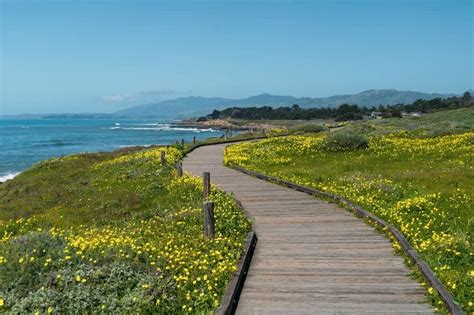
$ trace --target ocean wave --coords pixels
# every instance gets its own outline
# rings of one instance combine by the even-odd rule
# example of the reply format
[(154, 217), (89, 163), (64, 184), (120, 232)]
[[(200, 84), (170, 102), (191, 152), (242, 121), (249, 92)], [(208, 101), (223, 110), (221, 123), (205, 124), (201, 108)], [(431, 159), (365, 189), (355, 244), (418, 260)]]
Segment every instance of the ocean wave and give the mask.
[(121, 148), (138, 147), (150, 147), (155, 145), (157, 144), (137, 144), (133, 145), (117, 145), (114, 147)]
[(2, 174), (0, 176), (0, 183), (12, 179), (19, 174), (21, 173), (19, 172), (8, 172), (10, 173)]
[(128, 124), (131, 126), (170, 126), (170, 124), (164, 123), (143, 123), (139, 124)]
[(217, 130), (210, 128), (205, 129), (195, 128), (177, 127), (170, 127), (166, 130), (180, 131), (184, 131), (201, 132), (219, 132), (219, 130)]
[[(197, 128), (175, 127), (165, 124), (159, 124), (151, 125), (153, 124), (148, 124), (148, 126), (157, 126), (155, 127), (122, 127), (118, 126), (102, 128), (100, 129), (119, 130), (126, 130), (147, 131), (185, 131), (198, 133), (203, 132), (217, 132), (219, 131), (211, 128), (203, 129)], [(147, 126), (145, 125), (136, 125), (139, 126)]]

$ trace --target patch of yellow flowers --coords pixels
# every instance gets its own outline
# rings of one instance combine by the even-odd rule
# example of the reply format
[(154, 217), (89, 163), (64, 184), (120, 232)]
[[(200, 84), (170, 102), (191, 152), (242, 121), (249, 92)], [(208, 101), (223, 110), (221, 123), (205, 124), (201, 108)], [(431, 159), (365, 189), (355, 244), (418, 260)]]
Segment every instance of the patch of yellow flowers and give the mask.
[(165, 152), (165, 159), (167, 163), (174, 163), (182, 156), (182, 152), (178, 149), (174, 147), (164, 148), (166, 147), (159, 147), (159, 148), (147, 150), (139, 151), (135, 153), (131, 154), (122, 155), (113, 159), (102, 162), (95, 165), (95, 168), (101, 168), (108, 165), (123, 164), (121, 163), (133, 162), (144, 163), (151, 162), (157, 164), (161, 163), (161, 152)]

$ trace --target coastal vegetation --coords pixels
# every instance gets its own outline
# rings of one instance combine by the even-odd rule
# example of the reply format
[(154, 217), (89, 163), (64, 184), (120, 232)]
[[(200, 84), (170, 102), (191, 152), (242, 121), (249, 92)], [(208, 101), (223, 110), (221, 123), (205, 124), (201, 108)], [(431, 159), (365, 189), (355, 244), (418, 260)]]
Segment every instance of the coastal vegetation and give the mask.
[[(474, 254), (473, 250), (474, 234), (474, 168), (473, 152), (474, 146), (474, 108), (464, 108), (405, 119), (395, 118), (348, 124), (331, 132), (310, 133), (270, 138), (262, 141), (236, 144), (226, 148), (225, 163), (230, 166), (238, 166), (294, 182), (305, 186), (340, 195), (362, 206), (392, 224), (402, 232), (452, 294), (465, 311), (469, 313), (474, 311)], [(433, 288), (428, 288), (431, 302), (439, 308), (442, 303), (435, 297)]]
[[(174, 166), (190, 144), (179, 142), (169, 147), (129, 148), (107, 153), (81, 154), (52, 159), (38, 163), (15, 178), (0, 185), (0, 312), (25, 313), (71, 313), (79, 310), (92, 313), (207, 313), (216, 309), (230, 276), (235, 269), (250, 224), (233, 198), (213, 187), (212, 198), (216, 203), (216, 238), (209, 240), (202, 233), (202, 185), (200, 180), (190, 176), (178, 177)], [(287, 128), (275, 129), (266, 140), (234, 145), (228, 148), (224, 161), (230, 166), (236, 165), (344, 196), (387, 220), (403, 232), (466, 311), (474, 312), (473, 227), (474, 208), (472, 154), (474, 134), (474, 113), (472, 107), (430, 113), (419, 117), (396, 118), (334, 123), (326, 121), (290, 121)], [(265, 134), (258, 131), (251, 133), (237, 133), (232, 139), (251, 139)], [(433, 288), (428, 288), (432, 303), (439, 307)], [(166, 164), (160, 162), (161, 151), (166, 151)], [(224, 138), (209, 138), (206, 143), (220, 142)]]
[[(203, 236), (202, 199), (202, 180), (186, 175), (179, 177), (173, 165), (182, 157), (184, 150), (179, 146), (168, 147), (132, 148), (107, 153), (81, 154), (52, 159), (38, 163), (15, 178), (0, 185), (0, 312), (23, 313), (112, 313), (208, 313), (217, 308), (231, 274), (235, 271), (250, 224), (233, 198), (213, 187), (211, 197), (215, 204), (216, 237), (210, 240)], [(160, 162), (162, 151), (166, 151), (166, 164)]]
[(282, 107), (274, 108), (270, 106), (256, 107), (232, 107), (222, 110), (215, 110), (210, 114), (197, 120), (201, 122), (208, 120), (224, 119), (271, 120), (299, 120), (322, 119), (333, 119), (337, 121), (360, 120), (365, 116), (374, 115), (376, 112), (377, 117), (402, 117), (403, 112), (412, 113), (425, 113), (451, 109), (470, 107), (474, 107), (474, 99), (469, 92), (465, 92), (463, 96), (459, 97), (437, 98), (429, 100), (420, 99), (410, 104), (398, 104), (386, 106), (381, 105), (369, 107), (345, 103), (335, 108), (326, 107), (316, 108), (303, 108), (296, 104), (290, 107)]

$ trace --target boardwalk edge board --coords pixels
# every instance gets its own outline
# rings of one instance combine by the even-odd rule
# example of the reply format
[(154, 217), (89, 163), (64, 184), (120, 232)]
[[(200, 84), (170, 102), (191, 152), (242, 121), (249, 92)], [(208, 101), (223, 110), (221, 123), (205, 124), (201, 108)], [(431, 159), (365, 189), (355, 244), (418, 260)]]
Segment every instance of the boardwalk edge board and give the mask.
[(379, 218), (370, 212), (346, 199), (340, 196), (311, 188), (305, 187), (291, 182), (250, 170), (237, 166), (230, 166), (234, 169), (248, 175), (284, 186), (300, 191), (313, 196), (327, 198), (336, 202), (344, 205), (351, 211), (361, 218), (366, 218), (374, 222), (379, 226), (386, 229), (394, 236), (406, 255), (412, 260), (428, 283), (438, 292), (446, 307), (451, 314), (458, 315), (465, 314), (462, 310), (454, 301), (452, 296), (433, 272), (432, 270), (419, 255), (400, 231), (387, 222)]
[(235, 313), (244, 284), (250, 265), (254, 251), (256, 246), (257, 240), (256, 234), (252, 231), (248, 233), (246, 241), (244, 247), (244, 252), (240, 258), (237, 265), (237, 271), (233, 275), (231, 280), (228, 284), (225, 292), (221, 300), (220, 307), (216, 310), (215, 314), (220, 315), (229, 315)]

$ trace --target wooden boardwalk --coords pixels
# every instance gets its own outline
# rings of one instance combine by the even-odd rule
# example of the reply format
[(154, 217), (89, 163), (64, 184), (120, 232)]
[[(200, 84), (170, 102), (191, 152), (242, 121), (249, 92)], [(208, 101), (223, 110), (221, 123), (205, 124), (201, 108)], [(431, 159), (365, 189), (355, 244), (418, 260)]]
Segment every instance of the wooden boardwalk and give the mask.
[(202, 146), (191, 153), (183, 162), (184, 170), (200, 177), (203, 171), (211, 171), (211, 181), (236, 197), (242, 204), (254, 222), (253, 226), (258, 238), (258, 242), (238, 306), (237, 314), (325, 314), (332, 313), (385, 314), (389, 313), (432, 314), (433, 308), (425, 302), (425, 290), (414, 280), (409, 277), (409, 270), (404, 264), (402, 258), (395, 255), (389, 240), (346, 210), (303, 193), (242, 174), (223, 165), (223, 152), (225, 145)]

